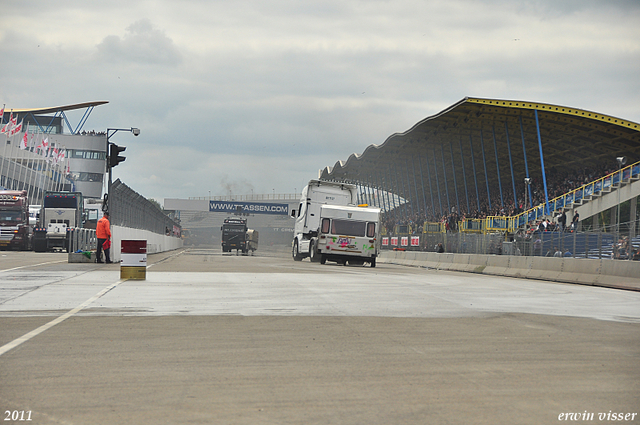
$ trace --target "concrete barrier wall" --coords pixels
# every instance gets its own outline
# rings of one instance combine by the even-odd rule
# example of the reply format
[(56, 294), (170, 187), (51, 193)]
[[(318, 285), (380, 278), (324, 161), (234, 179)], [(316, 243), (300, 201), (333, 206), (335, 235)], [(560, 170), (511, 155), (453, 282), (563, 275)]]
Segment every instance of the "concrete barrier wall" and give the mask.
[(570, 283), (592, 285), (640, 291), (640, 262), (604, 259), (588, 259), (487, 255), (461, 254), (406, 251), (382, 251), (379, 258), (379, 262), (454, 271), (478, 273), (492, 275), (545, 280)]
[(147, 253), (150, 254), (174, 250), (183, 247), (183, 242), (181, 238), (173, 236), (168, 236), (151, 232), (146, 230), (135, 229), (117, 226), (111, 226), (112, 238), (112, 242), (111, 257), (112, 261), (117, 262), (121, 261), (121, 240), (147, 240)]

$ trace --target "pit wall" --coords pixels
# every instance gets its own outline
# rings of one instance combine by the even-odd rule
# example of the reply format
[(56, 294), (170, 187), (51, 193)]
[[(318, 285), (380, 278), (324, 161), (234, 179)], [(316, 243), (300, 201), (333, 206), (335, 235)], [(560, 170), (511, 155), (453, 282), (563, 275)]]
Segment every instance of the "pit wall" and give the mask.
[(174, 250), (182, 247), (183, 243), (182, 239), (178, 237), (159, 234), (144, 230), (115, 226), (111, 226), (112, 237), (111, 260), (118, 263), (121, 259), (121, 240), (147, 240), (147, 254), (151, 254), (156, 253)]
[(382, 251), (378, 259), (379, 263), (387, 263), (452, 271), (479, 273), (481, 274), (534, 279), (607, 287), (621, 289), (640, 291), (640, 262), (608, 259), (587, 259), (544, 257), (464, 254), (400, 251)]

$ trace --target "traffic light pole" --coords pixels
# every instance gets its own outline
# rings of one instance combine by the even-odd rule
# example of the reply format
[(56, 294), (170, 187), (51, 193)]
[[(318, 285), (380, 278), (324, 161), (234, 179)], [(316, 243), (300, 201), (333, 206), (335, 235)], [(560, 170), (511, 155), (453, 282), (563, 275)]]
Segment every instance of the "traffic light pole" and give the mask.
[(112, 221), (113, 219), (112, 212), (109, 207), (110, 205), (112, 182), (112, 168), (120, 162), (124, 161), (125, 157), (119, 157), (118, 152), (123, 152), (126, 148), (117, 146), (114, 150), (116, 156), (115, 161), (112, 161), (111, 145), (115, 145), (110, 142), (110, 138), (119, 131), (125, 131), (130, 132), (137, 136), (140, 134), (140, 129), (132, 127), (128, 129), (116, 128), (107, 128), (106, 136), (106, 165), (108, 173), (108, 178), (107, 197), (106, 204), (103, 200), (103, 211), (109, 212)]

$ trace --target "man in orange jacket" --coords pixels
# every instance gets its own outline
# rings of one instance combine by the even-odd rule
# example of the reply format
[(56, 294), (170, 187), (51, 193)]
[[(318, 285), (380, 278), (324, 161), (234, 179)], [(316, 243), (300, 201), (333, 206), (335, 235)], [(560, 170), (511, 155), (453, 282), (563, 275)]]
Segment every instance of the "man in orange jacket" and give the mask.
[(110, 229), (109, 214), (105, 212), (102, 218), (98, 220), (96, 230), (97, 246), (96, 259), (97, 263), (103, 263), (101, 257), (101, 253), (104, 249), (106, 263), (112, 263), (110, 256), (110, 247), (106, 247), (102, 246), (108, 241), (110, 246), (111, 233)]

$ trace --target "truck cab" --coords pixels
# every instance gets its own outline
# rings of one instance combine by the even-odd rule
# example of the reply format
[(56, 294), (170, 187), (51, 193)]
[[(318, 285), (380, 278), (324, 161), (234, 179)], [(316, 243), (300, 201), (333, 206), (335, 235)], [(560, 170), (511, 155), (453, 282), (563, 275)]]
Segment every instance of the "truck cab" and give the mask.
[(29, 208), (27, 191), (3, 191), (0, 191), (0, 248), (6, 249), (10, 248), (24, 250), (29, 250), (32, 230), (29, 224)]
[(295, 219), (294, 230), (294, 238), (292, 242), (292, 256), (295, 261), (300, 261), (306, 257), (310, 257), (315, 260), (314, 255), (316, 251), (318, 232), (319, 234), (321, 206), (326, 205), (337, 205), (342, 206), (355, 205), (357, 201), (357, 193), (355, 185), (344, 183), (319, 180), (312, 180), (304, 188), (302, 192), (298, 209), (293, 209), (291, 215)]
[(69, 248), (69, 240), (70, 230), (83, 227), (84, 209), (83, 195), (79, 192), (61, 192), (45, 191), (43, 198), (43, 204), (39, 216), (38, 227), (35, 228), (33, 234), (33, 249), (37, 252), (41, 252), (48, 251), (52, 249), (61, 249), (68, 252)]
[(221, 243), (223, 252), (230, 252), (235, 249), (237, 253), (239, 250), (244, 254), (248, 251), (246, 238), (247, 230), (247, 220), (240, 218), (226, 218), (221, 228), (222, 234), (222, 241)]

